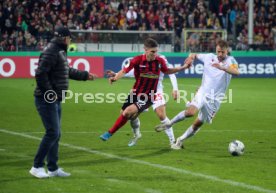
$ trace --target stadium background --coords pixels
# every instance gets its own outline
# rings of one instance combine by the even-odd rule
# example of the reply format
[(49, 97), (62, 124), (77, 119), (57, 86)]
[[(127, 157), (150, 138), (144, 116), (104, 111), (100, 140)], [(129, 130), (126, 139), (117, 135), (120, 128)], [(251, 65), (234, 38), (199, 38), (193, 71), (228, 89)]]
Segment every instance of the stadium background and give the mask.
[[(211, 0), (207, 1), (199, 0), (150, 0), (136, 1), (132, 0), (128, 1), (124, 0), (119, 1), (114, 0), (8, 0), (6, 1), (0, 1), (0, 50), (5, 51), (31, 51), (42, 50), (52, 37), (52, 31), (56, 25), (67, 25), (71, 30), (90, 31), (109, 30), (114, 32), (120, 30), (119, 34), (126, 31), (137, 32), (148, 32), (135, 37), (126, 35), (113, 37), (113, 35), (107, 34), (89, 33), (87, 37), (84, 33), (78, 33), (73, 36), (74, 43), (91, 43), (95, 44), (102, 43), (125, 43), (129, 44), (134, 41), (142, 41), (147, 36), (152, 35), (157, 39), (160, 44), (171, 43), (174, 52), (193, 51), (214, 51), (214, 43), (221, 38), (227, 38), (232, 50), (276, 50), (276, 5), (275, 0), (267, 1), (269, 0)], [(192, 30), (196, 29), (205, 30), (226, 30), (227, 36), (214, 32), (205, 36), (200, 33), (192, 33), (185, 37), (183, 32), (187, 29)], [(174, 37), (150, 34), (157, 31), (162, 32), (173, 32)], [(250, 2), (253, 5), (251, 10)]]
[[(70, 64), (77, 68), (90, 70), (100, 77), (104, 76), (104, 70), (109, 69), (117, 71), (127, 58), (143, 52), (143, 40), (148, 37), (156, 38), (160, 45), (159, 51), (167, 56), (170, 62), (175, 65), (180, 65), (189, 52), (214, 52), (216, 42), (220, 39), (226, 39), (230, 46), (231, 53), (240, 64), (241, 77), (275, 77), (276, 62), (275, 58), (276, 54), (276, 1), (247, 0), (212, 0), (208, 1), (198, 0), (150, 0), (138, 1), (78, 0), (74, 1), (66, 0), (29, 0), (17, 1), (9, 0), (0, 2), (0, 22), (1, 26), (0, 37), (0, 78), (7, 77), (23, 78), (28, 77), (33, 77), (39, 53), (34, 51), (41, 51), (53, 36), (52, 32), (55, 26), (62, 25), (68, 26), (72, 32), (72, 43), (68, 48)], [(177, 74), (179, 77), (199, 77), (202, 73), (202, 65), (198, 61), (192, 70)]]

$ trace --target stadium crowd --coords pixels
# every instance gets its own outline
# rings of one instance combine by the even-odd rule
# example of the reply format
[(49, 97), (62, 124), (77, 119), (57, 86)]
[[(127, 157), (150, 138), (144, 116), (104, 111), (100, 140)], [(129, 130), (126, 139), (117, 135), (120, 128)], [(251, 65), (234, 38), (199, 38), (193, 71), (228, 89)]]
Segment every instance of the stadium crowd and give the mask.
[[(142, 0), (138, 1), (130, 0), (55, 0), (6, 0), (0, 2), (0, 51), (23, 51), (42, 50), (43, 48), (52, 37), (52, 31), (55, 26), (64, 25), (72, 29), (87, 30), (85, 29), (102, 30), (118, 30), (163, 31), (174, 30), (176, 39), (175, 51), (181, 51), (181, 38), (183, 29), (226, 29), (228, 33), (228, 39), (233, 50), (246, 50), (250, 49), (259, 50), (276, 50), (276, 5), (275, 0), (254, 0), (254, 44), (249, 47), (247, 34), (248, 32), (248, 4), (246, 0), (211, 0), (207, 1), (199, 0)], [(187, 40), (188, 48), (196, 47), (201, 45), (204, 38), (199, 34), (193, 34)], [(214, 35), (214, 41), (220, 40), (220, 36)]]

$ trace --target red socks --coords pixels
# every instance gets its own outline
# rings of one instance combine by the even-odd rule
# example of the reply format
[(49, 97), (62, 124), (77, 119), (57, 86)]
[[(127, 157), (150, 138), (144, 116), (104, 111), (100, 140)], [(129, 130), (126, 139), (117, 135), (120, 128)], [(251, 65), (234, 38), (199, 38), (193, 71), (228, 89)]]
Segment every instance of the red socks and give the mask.
[(121, 114), (117, 120), (116, 121), (112, 128), (109, 129), (109, 133), (113, 134), (119, 129), (123, 126), (125, 125), (125, 123), (129, 120)]

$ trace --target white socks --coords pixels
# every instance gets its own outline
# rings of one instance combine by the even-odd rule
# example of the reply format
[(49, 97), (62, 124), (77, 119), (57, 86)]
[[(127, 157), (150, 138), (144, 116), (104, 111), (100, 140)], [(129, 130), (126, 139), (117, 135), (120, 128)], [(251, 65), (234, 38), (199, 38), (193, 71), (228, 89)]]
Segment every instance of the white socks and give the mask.
[(133, 130), (133, 133), (136, 135), (140, 134), (140, 121), (138, 117), (136, 119), (132, 120), (130, 120), (130, 124)]
[(171, 125), (175, 124), (176, 123), (185, 119), (185, 111), (186, 110), (182, 111), (176, 115), (172, 120), (171, 118)]
[[(171, 145), (172, 144), (175, 142), (174, 132), (173, 134), (173, 128), (171, 127), (169, 128), (164, 130), (169, 139)], [(167, 116), (165, 119), (161, 121), (161, 124), (170, 124), (170, 121)]]
[[(138, 117), (136, 119), (132, 120), (130, 120), (130, 124), (133, 130), (134, 135), (136, 135), (140, 134), (140, 121)], [(173, 129), (171, 126), (170, 128), (165, 130), (165, 132), (169, 139), (170, 143), (171, 144), (175, 142), (175, 138), (174, 136)], [(163, 121), (160, 122), (163, 124), (170, 124), (170, 121), (167, 116)]]
[(184, 134), (179, 137), (181, 141), (182, 141), (188, 138), (193, 136), (194, 135), (198, 132), (200, 128), (199, 127), (196, 131), (194, 130), (192, 124), (184, 133)]

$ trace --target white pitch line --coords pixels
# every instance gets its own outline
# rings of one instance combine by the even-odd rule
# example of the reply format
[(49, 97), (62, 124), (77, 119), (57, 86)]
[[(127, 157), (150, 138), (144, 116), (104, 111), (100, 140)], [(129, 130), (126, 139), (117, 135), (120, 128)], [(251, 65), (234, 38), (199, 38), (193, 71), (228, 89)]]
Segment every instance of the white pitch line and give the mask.
[[(198, 177), (212, 181), (218, 182), (229, 185), (243, 188), (259, 192), (268, 193), (276, 193), (276, 190), (272, 190), (253, 185), (248, 184), (231, 180), (222, 179), (218, 177), (210, 175), (207, 175), (202, 173), (194, 172), (187, 170), (159, 164), (156, 164), (140, 160), (124, 157), (119, 156), (95, 150), (90, 149), (85, 147), (78, 146), (65, 143), (60, 143), (61, 146), (67, 147), (73, 149), (82, 151), (98, 155), (114, 159), (124, 160), (125, 161), (138, 164), (149, 166), (160, 169), (163, 169), (168, 171), (172, 171), (183, 174), (190, 175), (196, 177)], [(0, 129), (0, 132), (12, 135), (19, 136), (40, 141), (42, 139), (41, 138), (21, 133), (11, 131), (3, 129)]]

